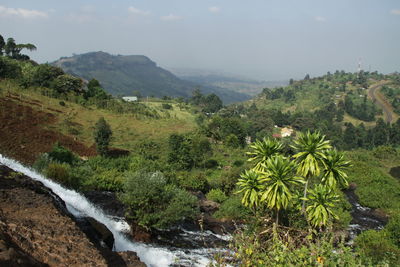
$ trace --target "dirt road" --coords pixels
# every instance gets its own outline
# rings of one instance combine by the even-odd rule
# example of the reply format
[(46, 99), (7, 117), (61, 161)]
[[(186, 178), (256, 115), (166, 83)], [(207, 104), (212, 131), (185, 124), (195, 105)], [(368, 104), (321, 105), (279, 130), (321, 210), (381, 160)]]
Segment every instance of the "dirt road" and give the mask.
[(379, 106), (381, 107), (385, 115), (385, 121), (389, 123), (392, 123), (393, 119), (393, 111), (391, 106), (389, 102), (379, 93), (379, 89), (384, 85), (388, 82), (387, 81), (383, 81), (369, 87), (368, 92), (369, 97)]

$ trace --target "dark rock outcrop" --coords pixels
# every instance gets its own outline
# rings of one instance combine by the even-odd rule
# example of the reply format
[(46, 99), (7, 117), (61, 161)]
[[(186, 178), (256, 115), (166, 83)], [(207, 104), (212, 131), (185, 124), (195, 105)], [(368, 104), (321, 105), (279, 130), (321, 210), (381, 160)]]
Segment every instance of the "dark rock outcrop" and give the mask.
[[(70, 215), (65, 207), (65, 203), (39, 182), (35, 181), (4, 166), (0, 165), (0, 266), (145, 266), (138, 259), (137, 255), (133, 252), (120, 254), (112, 251), (108, 248), (99, 246), (96, 240), (91, 239), (85, 234), (77, 221)], [(101, 233), (100, 237), (112, 247), (112, 243), (108, 232), (105, 227), (97, 222), (92, 221), (92, 228)]]

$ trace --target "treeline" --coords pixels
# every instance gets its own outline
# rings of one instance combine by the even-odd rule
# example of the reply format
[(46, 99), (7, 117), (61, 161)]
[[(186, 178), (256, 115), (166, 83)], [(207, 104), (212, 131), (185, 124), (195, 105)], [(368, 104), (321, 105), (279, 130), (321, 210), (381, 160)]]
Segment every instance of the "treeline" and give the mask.
[[(151, 118), (158, 118), (159, 116), (156, 110), (150, 108), (140, 103), (127, 103), (114, 98), (106, 92), (97, 80), (93, 79), (87, 83), (80, 78), (66, 73), (60, 68), (49, 64), (38, 64), (30, 59), (26, 56), (19, 53), (24, 48), (28, 49), (35, 46), (30, 44), (12, 45), (16, 42), (10, 37), (6, 43), (2, 45), (2, 38), (0, 35), (0, 78), (13, 79), (23, 88), (34, 88), (43, 95), (50, 97), (73, 102), (85, 106), (95, 105), (98, 108), (110, 110), (117, 113), (130, 113)], [(65, 104), (64, 101), (60, 101), (61, 105)]]

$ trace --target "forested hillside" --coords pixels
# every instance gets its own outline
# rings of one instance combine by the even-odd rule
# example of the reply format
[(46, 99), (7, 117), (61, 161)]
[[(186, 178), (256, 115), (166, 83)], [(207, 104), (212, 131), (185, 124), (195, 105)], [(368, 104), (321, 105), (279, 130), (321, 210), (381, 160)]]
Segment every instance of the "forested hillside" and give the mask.
[(215, 93), (226, 103), (242, 101), (249, 99), (248, 95), (221, 88), (209, 86), (205, 86), (200, 83), (194, 83), (180, 79), (168, 71), (158, 66), (146, 56), (132, 55), (131, 56), (113, 55), (103, 52), (91, 52), (89, 53), (60, 58), (60, 59), (51, 64), (62, 68), (65, 72), (79, 76), (87, 80), (94, 78), (100, 81), (108, 93), (115, 95), (134, 95), (164, 97), (162, 96), (181, 97), (188, 98), (196, 88), (200, 88), (203, 93)]

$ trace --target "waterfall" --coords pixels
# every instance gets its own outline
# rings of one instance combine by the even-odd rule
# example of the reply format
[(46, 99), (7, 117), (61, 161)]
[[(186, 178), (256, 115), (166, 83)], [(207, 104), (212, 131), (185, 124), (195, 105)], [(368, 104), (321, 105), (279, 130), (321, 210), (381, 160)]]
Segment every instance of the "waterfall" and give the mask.
[(73, 190), (67, 189), (57, 183), (46, 178), (37, 172), (25, 166), (14, 160), (7, 158), (0, 154), (0, 163), (35, 180), (42, 182), (45, 186), (49, 188), (65, 202), (67, 208), (74, 216), (81, 217), (92, 217), (106, 226), (113, 234), (115, 241), (115, 251), (134, 251), (146, 265), (153, 267), (159, 267), (170, 266), (171, 264), (178, 263), (180, 259), (186, 257), (186, 261), (190, 261), (191, 266), (205, 266), (210, 262), (199, 250), (191, 252), (195, 258), (191, 259), (181, 251), (171, 251), (165, 248), (156, 247), (137, 242), (133, 242), (127, 239), (124, 233), (129, 231), (130, 227), (126, 221), (108, 216), (100, 209), (88, 201), (84, 196)]

